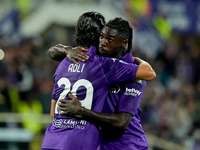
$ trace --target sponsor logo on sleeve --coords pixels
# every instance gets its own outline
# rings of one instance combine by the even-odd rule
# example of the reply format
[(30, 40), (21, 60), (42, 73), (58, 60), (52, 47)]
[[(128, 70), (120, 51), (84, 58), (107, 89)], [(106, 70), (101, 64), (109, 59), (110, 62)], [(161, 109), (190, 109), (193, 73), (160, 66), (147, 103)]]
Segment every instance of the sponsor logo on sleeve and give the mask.
[(140, 96), (141, 94), (141, 92), (140, 91), (135, 89), (136, 88), (127, 88), (127, 86), (124, 94), (125, 95), (131, 95), (137, 97), (135, 96)]

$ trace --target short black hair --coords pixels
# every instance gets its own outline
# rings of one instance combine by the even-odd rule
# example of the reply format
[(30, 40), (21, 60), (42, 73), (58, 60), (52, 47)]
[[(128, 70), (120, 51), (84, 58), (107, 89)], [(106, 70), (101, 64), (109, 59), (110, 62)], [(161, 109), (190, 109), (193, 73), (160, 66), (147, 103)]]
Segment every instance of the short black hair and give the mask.
[(77, 44), (81, 46), (86, 47), (94, 46), (98, 48), (99, 42), (100, 33), (105, 24), (105, 20), (104, 16), (100, 13), (92, 11), (91, 12), (87, 12), (81, 15), (78, 20), (77, 24), (75, 28), (76, 32), (76, 40)]
[(129, 23), (129, 22), (119, 17), (117, 17), (113, 19), (106, 23), (106, 26), (110, 28), (112, 28), (118, 30), (119, 34), (120, 37), (124, 40), (128, 39), (128, 44), (127, 53), (129, 53), (131, 51), (132, 47), (133, 32), (132, 28)]

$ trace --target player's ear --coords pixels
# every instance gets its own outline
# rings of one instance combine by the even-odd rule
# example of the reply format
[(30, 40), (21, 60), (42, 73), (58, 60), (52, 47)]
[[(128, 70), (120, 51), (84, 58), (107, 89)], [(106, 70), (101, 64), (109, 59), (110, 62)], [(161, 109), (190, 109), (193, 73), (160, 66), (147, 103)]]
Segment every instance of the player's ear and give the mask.
[(125, 49), (127, 47), (128, 43), (128, 39), (122, 41), (122, 45)]

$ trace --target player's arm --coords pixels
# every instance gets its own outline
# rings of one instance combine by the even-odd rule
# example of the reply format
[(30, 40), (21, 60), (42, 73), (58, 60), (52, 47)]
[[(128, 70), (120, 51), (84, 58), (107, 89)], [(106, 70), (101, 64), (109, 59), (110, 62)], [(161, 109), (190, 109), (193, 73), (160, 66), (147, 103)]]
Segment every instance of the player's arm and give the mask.
[(58, 44), (54, 46), (49, 49), (47, 53), (50, 58), (57, 61), (61, 61), (66, 57), (71, 61), (79, 65), (78, 60), (80, 61), (84, 61), (83, 62), (88, 59), (89, 59), (89, 56), (83, 52), (89, 51), (85, 48), (80, 46), (76, 47), (67, 46), (60, 44)]
[(112, 113), (105, 113), (95, 112), (84, 107), (82, 107), (80, 102), (79, 99), (74, 96), (70, 94), (69, 93), (69, 97), (73, 100), (67, 100), (63, 99), (59, 100), (58, 107), (62, 112), (61, 114), (64, 115), (73, 117), (77, 117), (85, 120), (90, 122), (91, 123), (102, 127), (102, 129), (106, 128), (107, 129), (111, 129), (107, 131), (114, 132), (123, 133), (126, 128), (130, 122), (133, 116), (132, 114), (124, 112)]
[(156, 73), (155, 72), (149, 63), (137, 57), (132, 58), (136, 61), (135, 62), (139, 65), (139, 67), (136, 73), (136, 78), (144, 80), (152, 80), (156, 77)]
[(139, 59), (138, 64), (133, 64), (127, 63), (121, 60), (105, 58), (105, 56), (102, 60), (102, 68), (104, 72), (106, 78), (109, 85), (116, 83), (127, 81), (134, 81), (135, 79), (148, 80), (153, 80), (156, 76), (155, 72), (154, 71), (150, 65), (146, 62), (142, 60), (140, 60)]
[(51, 102), (51, 104), (50, 115), (53, 120), (55, 113), (56, 100), (52, 99)]
[(152, 80), (156, 77), (156, 73), (155, 72), (149, 63), (137, 57), (132, 58), (136, 61), (135, 62), (139, 65), (139, 67), (136, 73), (136, 78), (144, 80)]

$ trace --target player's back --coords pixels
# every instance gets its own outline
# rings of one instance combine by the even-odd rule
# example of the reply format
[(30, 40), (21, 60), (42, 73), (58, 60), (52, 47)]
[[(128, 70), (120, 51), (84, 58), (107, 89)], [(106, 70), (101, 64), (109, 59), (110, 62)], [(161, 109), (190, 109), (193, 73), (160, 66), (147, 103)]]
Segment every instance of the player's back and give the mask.
[[(134, 80), (135, 76), (138, 66), (130, 67), (131, 66), (120, 62), (119, 60), (101, 57), (96, 55), (96, 47), (91, 47), (88, 53), (91, 58), (84, 63), (80, 62), (80, 65), (77, 65), (71, 62), (66, 58), (60, 63), (54, 75), (54, 87), (52, 97), (56, 101), (60, 99), (70, 99), (68, 96), (69, 91), (71, 93), (80, 99), (82, 106), (95, 111), (100, 112), (102, 111), (102, 108), (105, 101), (105, 98), (109, 90), (110, 85), (118, 81), (120, 82), (129, 79)], [(87, 149), (87, 150), (96, 148), (98, 143), (99, 135), (97, 128), (93, 125), (86, 121), (68, 117), (59, 114), (59, 111), (56, 106), (55, 112), (55, 116), (52, 123), (48, 128), (44, 140), (54, 141), (55, 144), (50, 143), (51, 147), (43, 142), (43, 147), (59, 148), (63, 150), (63, 148), (72, 150), (75, 149)], [(54, 139), (57, 138), (58, 140)]]

